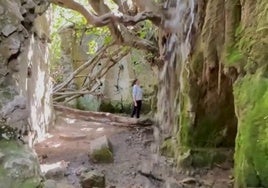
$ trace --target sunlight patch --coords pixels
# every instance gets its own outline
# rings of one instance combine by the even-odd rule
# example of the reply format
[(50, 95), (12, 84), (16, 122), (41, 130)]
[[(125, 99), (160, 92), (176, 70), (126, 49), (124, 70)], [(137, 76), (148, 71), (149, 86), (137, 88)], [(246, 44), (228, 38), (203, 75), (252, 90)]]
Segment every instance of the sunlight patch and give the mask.
[(89, 132), (94, 128), (83, 128), (79, 130), (84, 131), (85, 131)]
[(68, 166), (69, 162), (61, 161), (58, 162), (50, 164), (42, 164), (40, 165), (41, 171), (42, 173), (46, 173), (51, 170), (65, 168)]
[(64, 119), (67, 123), (72, 124), (76, 122), (76, 120), (74, 119), (68, 118), (64, 118)]
[(98, 129), (95, 131), (100, 132), (104, 131), (104, 128), (102, 127), (98, 128), (96, 128)]
[(61, 146), (61, 144), (60, 143), (56, 143), (52, 145), (52, 147), (57, 148)]

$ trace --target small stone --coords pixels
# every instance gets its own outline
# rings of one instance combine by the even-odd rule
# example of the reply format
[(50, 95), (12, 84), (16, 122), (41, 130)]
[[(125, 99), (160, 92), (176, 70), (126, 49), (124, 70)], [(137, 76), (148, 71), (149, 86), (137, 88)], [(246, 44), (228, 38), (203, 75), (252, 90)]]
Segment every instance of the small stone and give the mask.
[(101, 188), (105, 188), (105, 178), (104, 174), (101, 173), (94, 170), (95, 171), (92, 171), (85, 173), (82, 174), (80, 183), (81, 183), (82, 188), (91, 188), (96, 187)]
[[(58, 167), (50, 168), (52, 166), (41, 165), (41, 171), (45, 173), (45, 177), (48, 179), (59, 179), (63, 178), (66, 173), (67, 173), (67, 169), (68, 163), (64, 162), (66, 161), (61, 161), (61, 162), (57, 164), (57, 166)], [(45, 169), (48, 168), (49, 168), (51, 169), (47, 170)]]
[(78, 176), (79, 176), (84, 173), (89, 171), (88, 170), (86, 167), (81, 166), (81, 168), (80, 166), (77, 170), (76, 168), (75, 174)]
[(5, 26), (2, 30), (3, 35), (6, 37), (7, 37), (11, 34), (17, 30), (17, 27), (14, 26), (10, 24), (9, 24)]
[(61, 168), (57, 168), (50, 170), (46, 172), (45, 177), (47, 178), (56, 179), (60, 179), (64, 177), (65, 170)]
[(90, 156), (94, 162), (101, 163), (108, 163), (113, 162), (113, 158), (112, 147), (110, 142), (106, 136), (103, 136), (94, 140), (90, 143)]

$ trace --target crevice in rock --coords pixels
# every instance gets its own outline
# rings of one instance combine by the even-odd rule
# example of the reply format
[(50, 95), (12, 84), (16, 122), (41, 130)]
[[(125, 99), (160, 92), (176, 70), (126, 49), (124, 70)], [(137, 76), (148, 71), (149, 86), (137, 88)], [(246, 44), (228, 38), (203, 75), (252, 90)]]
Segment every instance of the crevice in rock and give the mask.
[(19, 49), (18, 52), (14, 54), (13, 54), (9, 57), (7, 61), (7, 65), (10, 70), (14, 72), (19, 72), (19, 65), (17, 59), (19, 56), (21, 52)]
[(33, 25), (34, 24), (30, 21), (25, 20), (21, 21), (21, 23), (26, 29), (27, 30), (29, 31), (32, 27)]

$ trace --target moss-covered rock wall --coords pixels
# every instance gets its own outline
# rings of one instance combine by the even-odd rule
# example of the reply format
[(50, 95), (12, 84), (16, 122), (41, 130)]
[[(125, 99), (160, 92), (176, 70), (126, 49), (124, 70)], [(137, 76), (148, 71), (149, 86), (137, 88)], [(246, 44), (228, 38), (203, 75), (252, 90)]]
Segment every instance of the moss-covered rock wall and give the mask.
[[(237, 120), (235, 115), (233, 91), (232, 89), (233, 81), (225, 72), (224, 63), (225, 35), (225, 0), (217, 1), (191, 1), (192, 3), (184, 1), (179, 1), (177, 6), (176, 16), (172, 19), (180, 23), (177, 30), (172, 30), (172, 35), (180, 36), (176, 40), (177, 47), (174, 51), (175, 56), (165, 60), (165, 64), (162, 70), (162, 79), (160, 76), (160, 86), (162, 86), (159, 93), (159, 108), (165, 104), (162, 103), (168, 103), (167, 108), (160, 113), (160, 124), (165, 125), (164, 130), (168, 128), (168, 131), (176, 141), (172, 144), (174, 148), (181, 148), (175, 150), (174, 154), (176, 158), (186, 151), (199, 150), (198, 148), (232, 147), (235, 141)], [(171, 39), (161, 39), (170, 43)], [(166, 46), (172, 44), (165, 44), (162, 48)], [(174, 90), (168, 90), (168, 88), (174, 88)], [(177, 8), (182, 6), (186, 9)], [(166, 38), (165, 34), (162, 38)], [(166, 24), (168, 26), (168, 19)]]
[(268, 101), (268, 50), (268, 2), (259, 0), (255, 1), (243, 0), (245, 1), (241, 1), (242, 8), (241, 15), (241, 21), (236, 30), (235, 42), (230, 51), (228, 63), (237, 68), (239, 72), (239, 76), (234, 85), (234, 91), (236, 114), (238, 118), (238, 134), (236, 139), (235, 156), (235, 176), (236, 178), (235, 187), (268, 187), (268, 165), (267, 161), (268, 157), (268, 139), (267, 135), (268, 127), (267, 117)]
[[(178, 1), (178, 6), (186, 8), (181, 14), (179, 9), (175, 14), (170, 6), (170, 15), (176, 14), (172, 19), (180, 18), (175, 30), (167, 22), (162, 32), (162, 40), (167, 42), (160, 46), (165, 52), (165, 47), (171, 44), (172, 40), (164, 40), (167, 36), (171, 36), (175, 33), (179, 36), (173, 52), (174, 58), (165, 59), (165, 64), (161, 72), (166, 72), (160, 79), (159, 97), (164, 98), (165, 102), (160, 102), (158, 106), (160, 110), (159, 116), (160, 120), (160, 125), (164, 125), (172, 130), (170, 134), (172, 138), (163, 143), (163, 151), (180, 159), (187, 159), (190, 166), (196, 154), (199, 150), (206, 151), (206, 148), (229, 147), (235, 147), (235, 187), (267, 187), (268, 164), (267, 159), (267, 114), (267, 91), (268, 27), (268, 2), (260, 0), (253, 1), (249, 0), (201, 0), (199, 1)], [(188, 33), (191, 37), (188, 41), (188, 54), (184, 51)], [(170, 104), (166, 110), (161, 109), (162, 103)], [(169, 91), (165, 85), (174, 88), (177, 92)], [(167, 84), (161, 84), (166, 78), (170, 79)], [(191, 17), (194, 13), (194, 21), (191, 23)], [(194, 11), (190, 8), (194, 2)], [(174, 103), (178, 105), (174, 110)], [(170, 35), (164, 34), (171, 31)], [(167, 67), (173, 64), (172, 68)], [(167, 112), (175, 113), (171, 115)], [(163, 132), (166, 127), (162, 127)]]

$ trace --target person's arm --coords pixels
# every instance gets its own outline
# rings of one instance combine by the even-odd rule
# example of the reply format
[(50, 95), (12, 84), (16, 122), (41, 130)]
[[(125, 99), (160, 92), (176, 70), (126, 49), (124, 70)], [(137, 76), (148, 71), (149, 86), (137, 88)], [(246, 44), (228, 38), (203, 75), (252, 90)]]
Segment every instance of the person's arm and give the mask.
[(137, 106), (136, 98), (137, 94), (137, 88), (135, 84), (133, 87), (132, 97), (133, 97), (134, 106)]

